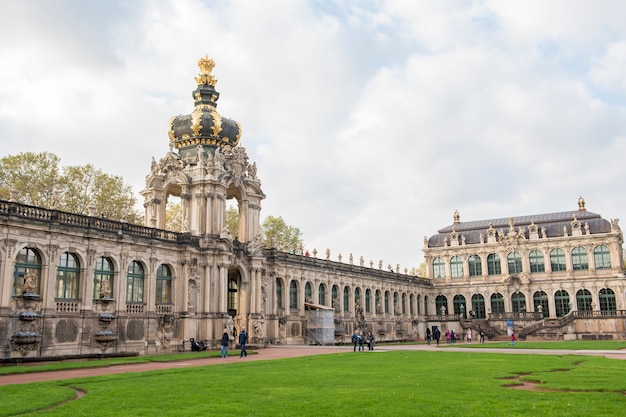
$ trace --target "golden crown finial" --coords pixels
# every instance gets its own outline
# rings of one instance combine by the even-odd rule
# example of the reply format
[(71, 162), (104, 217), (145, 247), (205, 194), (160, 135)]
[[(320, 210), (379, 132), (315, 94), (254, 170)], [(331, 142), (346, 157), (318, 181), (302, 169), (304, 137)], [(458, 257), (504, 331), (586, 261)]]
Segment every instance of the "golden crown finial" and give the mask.
[(212, 86), (215, 86), (217, 79), (211, 75), (211, 73), (215, 65), (215, 63), (213, 59), (208, 58), (208, 55), (205, 55), (205, 57), (199, 58), (198, 65), (200, 69), (200, 74), (195, 79), (198, 85), (208, 84)]

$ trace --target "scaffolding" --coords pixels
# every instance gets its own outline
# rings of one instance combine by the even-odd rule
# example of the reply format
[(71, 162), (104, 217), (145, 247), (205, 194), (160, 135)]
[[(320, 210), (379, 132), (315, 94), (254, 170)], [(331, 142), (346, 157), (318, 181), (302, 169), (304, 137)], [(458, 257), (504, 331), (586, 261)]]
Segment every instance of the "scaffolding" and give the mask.
[(324, 346), (329, 345), (334, 345), (335, 340), (334, 335), (335, 331), (334, 318), (334, 308), (310, 303), (305, 303), (307, 321), (306, 326), (307, 344), (320, 345)]

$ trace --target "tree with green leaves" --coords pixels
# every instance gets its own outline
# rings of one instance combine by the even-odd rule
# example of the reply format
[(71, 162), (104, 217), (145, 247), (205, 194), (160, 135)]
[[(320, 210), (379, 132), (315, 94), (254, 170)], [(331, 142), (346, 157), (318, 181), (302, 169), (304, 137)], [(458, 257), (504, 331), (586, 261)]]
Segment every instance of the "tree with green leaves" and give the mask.
[(138, 224), (142, 223), (142, 215), (133, 208), (136, 202), (131, 186), (124, 183), (122, 177), (109, 175), (89, 164), (82, 166), (61, 166), (61, 161), (59, 157), (49, 152), (24, 152), (17, 155), (9, 155), (0, 159), (0, 199), (9, 200), (13, 194), (17, 202), (24, 204), (80, 214), (89, 215), (89, 207), (93, 205), (96, 214), (115, 220), (122, 220), (125, 211), (125, 221)]
[(267, 216), (262, 225), (262, 231), (263, 237), (266, 247), (271, 248), (275, 248), (282, 251), (295, 253), (299, 253), (302, 247), (303, 243), (301, 236), (302, 234), (299, 228), (287, 225), (282, 217)]

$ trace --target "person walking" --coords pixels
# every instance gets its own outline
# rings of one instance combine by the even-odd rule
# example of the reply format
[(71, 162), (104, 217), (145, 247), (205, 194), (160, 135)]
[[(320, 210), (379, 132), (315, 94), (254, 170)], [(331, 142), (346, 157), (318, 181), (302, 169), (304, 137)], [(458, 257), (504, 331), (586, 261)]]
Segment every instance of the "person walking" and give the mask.
[(434, 337), (436, 341), (436, 344), (439, 345), (441, 335), (440, 330), (436, 327), (433, 333)]
[(426, 331), (426, 336), (427, 344), (430, 345), (431, 343), (432, 338), (432, 334), (430, 328), (427, 328)]
[(355, 353), (356, 351), (359, 339), (358, 330), (354, 330), (354, 332), (352, 336), (353, 350)]
[(511, 333), (511, 346), (515, 347), (515, 341), (516, 343), (517, 339), (514, 333)]
[(451, 334), (449, 330), (446, 330), (445, 335), (447, 345), (448, 344), (452, 343), (451, 342)]
[(472, 329), (470, 328), (468, 328), (466, 334), (466, 342), (470, 344), (472, 343)]
[(479, 333), (480, 339), (480, 343), (485, 343), (485, 333), (483, 329), (481, 327)]
[(240, 354), (240, 358), (245, 357), (247, 357), (246, 344), (248, 340), (248, 334), (246, 331), (245, 327), (242, 327), (240, 332), (239, 335), (239, 341), (241, 349)]
[(358, 338), (359, 350), (360, 351), (364, 351), (364, 336), (362, 332), (359, 332)]
[(224, 358), (228, 356), (229, 343), (230, 337), (228, 333), (228, 329), (224, 327), (224, 329), (221, 341), (221, 357)]

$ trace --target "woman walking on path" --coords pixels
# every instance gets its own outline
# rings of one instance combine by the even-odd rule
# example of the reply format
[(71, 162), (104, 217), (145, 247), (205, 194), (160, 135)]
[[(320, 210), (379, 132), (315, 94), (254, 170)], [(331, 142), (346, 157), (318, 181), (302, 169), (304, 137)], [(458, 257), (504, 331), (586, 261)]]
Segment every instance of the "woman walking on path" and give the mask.
[(226, 329), (225, 327), (224, 329), (221, 341), (221, 357), (224, 358), (228, 356), (228, 352), (230, 336), (229, 336), (227, 327)]

